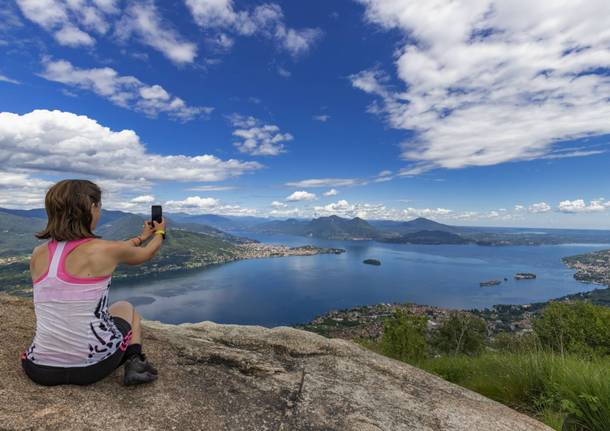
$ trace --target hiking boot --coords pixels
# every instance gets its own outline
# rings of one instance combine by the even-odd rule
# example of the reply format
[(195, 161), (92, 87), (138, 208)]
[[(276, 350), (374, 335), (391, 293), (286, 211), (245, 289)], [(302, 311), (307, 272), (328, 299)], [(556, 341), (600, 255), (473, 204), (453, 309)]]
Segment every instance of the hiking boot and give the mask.
[(159, 374), (158, 373), (158, 370), (148, 361), (146, 355), (143, 353), (139, 353), (140, 358), (145, 364), (146, 370), (151, 373), (155, 375)]
[(157, 379), (157, 370), (150, 364), (146, 360), (145, 356), (142, 354), (137, 354), (132, 356), (125, 361), (124, 384), (128, 386), (151, 382)]

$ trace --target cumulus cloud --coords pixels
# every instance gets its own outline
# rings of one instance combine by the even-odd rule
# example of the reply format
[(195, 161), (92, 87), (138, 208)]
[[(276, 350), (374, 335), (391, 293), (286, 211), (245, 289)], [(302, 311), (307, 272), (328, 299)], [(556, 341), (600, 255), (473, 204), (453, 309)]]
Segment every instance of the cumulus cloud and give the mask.
[(131, 202), (138, 204), (141, 203), (147, 204), (151, 203), (155, 201), (155, 197), (152, 195), (141, 195), (131, 199)]
[[(465, 213), (456, 213), (455, 211), (443, 208), (429, 209), (431, 208), (391, 208), (379, 203), (375, 203), (359, 202), (351, 203), (346, 200), (340, 200), (336, 202), (321, 206), (314, 206), (313, 213), (315, 217), (335, 215), (348, 218), (352, 218), (357, 217), (370, 220), (410, 220), (417, 217), (422, 217), (438, 219), (451, 219), (456, 220)], [(471, 213), (469, 217), (473, 217), (477, 213)]]
[(534, 5), (526, 0), (503, 1), (483, 0), (460, 2), (449, 0), (426, 2), (415, 0), (358, 0), (366, 7), (366, 20), (387, 30), (395, 29), (407, 36), (396, 54), (396, 74), (402, 88), (391, 85), (392, 80), (383, 70), (374, 69), (366, 70), (351, 76), (353, 86), (377, 97), (368, 111), (384, 115), (392, 128), (416, 131), (415, 137), (404, 143), (402, 157), (412, 163), (400, 175), (416, 175), (434, 168), (456, 168), (491, 165), (517, 160), (594, 155), (586, 150), (571, 153), (553, 153), (553, 147), (557, 142), (610, 133), (610, 106), (605, 95), (610, 94), (610, 77), (604, 72), (610, 65), (610, 1), (594, 0), (584, 6), (582, 2), (537, 1)]
[(558, 208), (559, 211), (565, 213), (585, 213), (602, 212), (609, 208), (610, 208), (610, 201), (606, 201), (605, 199), (598, 199), (590, 201), (588, 205), (583, 199), (577, 199), (572, 201), (568, 200), (560, 201)]
[(255, 209), (245, 208), (238, 205), (231, 205), (222, 203), (220, 200), (214, 198), (195, 196), (190, 196), (183, 200), (168, 200), (163, 203), (164, 209), (169, 212), (182, 212), (190, 214), (199, 214), (208, 213), (222, 215), (228, 215), (241, 216), (254, 215), (258, 212)]
[(270, 124), (264, 124), (254, 117), (245, 117), (234, 113), (229, 119), (236, 130), (232, 131), (234, 136), (242, 139), (233, 144), (240, 152), (256, 156), (276, 156), (286, 151), (283, 143), (288, 142), (293, 140), (293, 136), (289, 133), (281, 133), (278, 126)]
[(528, 211), (531, 213), (544, 213), (548, 212), (552, 210), (551, 206), (549, 205), (545, 202), (538, 202), (540, 203), (535, 203), (529, 206)]
[(183, 64), (192, 63), (196, 57), (197, 53), (197, 48), (196, 44), (187, 41), (169, 24), (164, 21), (153, 1), (145, 1), (141, 2), (131, 2), (123, 14), (123, 18), (116, 24), (116, 34), (120, 40), (126, 40), (134, 36), (142, 43), (147, 45), (160, 52), (171, 61), (177, 64)]
[(288, 205), (282, 202), (278, 201), (273, 201), (271, 204), (271, 206), (275, 209), (277, 209), (286, 208)]
[(132, 76), (122, 76), (112, 68), (106, 67), (102, 68), (82, 69), (73, 66), (70, 62), (63, 60), (52, 61), (48, 59), (43, 62), (44, 70), (40, 75), (48, 80), (91, 91), (109, 100), (116, 105), (143, 113), (150, 117), (154, 117), (161, 113), (167, 113), (170, 117), (184, 121), (188, 121), (212, 112), (213, 108), (188, 106), (181, 98), (169, 94), (164, 88), (157, 84), (149, 85), (144, 83)]
[(338, 191), (335, 189), (333, 188), (329, 190), (328, 191), (323, 193), (324, 196), (334, 196), (338, 194)]
[(286, 25), (282, 9), (278, 4), (270, 3), (259, 5), (250, 10), (236, 10), (232, 0), (186, 0), (186, 4), (190, 11), (196, 23), (208, 32), (229, 32), (242, 36), (252, 36), (259, 35), (274, 41), (279, 48), (284, 50), (296, 57), (308, 52), (311, 48), (321, 37), (323, 33), (320, 29), (315, 28), (293, 29)]
[(288, 201), (309, 201), (314, 200), (317, 198), (315, 194), (305, 191), (296, 191), (290, 195), (285, 199)]
[(53, 182), (33, 177), (24, 171), (9, 171), (4, 169), (0, 169), (0, 207), (11, 208), (25, 208), (44, 207), (44, 197), (47, 189), (53, 185)]
[(222, 160), (212, 155), (203, 154), (195, 156), (155, 154), (147, 150), (133, 130), (114, 131), (87, 117), (60, 111), (36, 110), (23, 115), (6, 112), (0, 113), (0, 170), (9, 172), (78, 174), (101, 179), (110, 186), (117, 183), (117, 188), (130, 189), (134, 187), (144, 188), (158, 181), (210, 182), (220, 181), (259, 169), (261, 165), (255, 162), (244, 162), (232, 159)]

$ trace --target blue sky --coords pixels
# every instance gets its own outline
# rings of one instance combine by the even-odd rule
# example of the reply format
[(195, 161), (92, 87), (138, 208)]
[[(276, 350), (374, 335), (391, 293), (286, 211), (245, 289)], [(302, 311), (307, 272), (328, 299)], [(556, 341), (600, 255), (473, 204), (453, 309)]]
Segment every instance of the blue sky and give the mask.
[(0, 13), (0, 206), (18, 208), (42, 207), (45, 190), (60, 178), (90, 178), (103, 186), (105, 208), (145, 212), (151, 203), (162, 203), (168, 211), (280, 217), (311, 217), (330, 214), (407, 220), (421, 215), (449, 223), (472, 225), (610, 228), (609, 162), (610, 96), (610, 5), (602, 0), (562, 6), (548, 0), (531, 7), (521, 0), (438, 1), (436, 7), (413, 0), (272, 2), (216, 0), (152, 1), (18, 0)]

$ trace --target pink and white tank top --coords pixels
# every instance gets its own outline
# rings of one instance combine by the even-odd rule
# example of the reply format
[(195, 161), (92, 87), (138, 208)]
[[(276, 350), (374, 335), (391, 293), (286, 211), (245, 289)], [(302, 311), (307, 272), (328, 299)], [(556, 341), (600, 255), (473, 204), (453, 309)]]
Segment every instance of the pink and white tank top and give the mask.
[(58, 241), (52, 240), (48, 242), (49, 256), (48, 270), (32, 284), (36, 318), (36, 333), (32, 343), (24, 355), (35, 364), (62, 367), (81, 367), (94, 364), (110, 356), (118, 349), (124, 350), (126, 346), (121, 333), (115, 325), (108, 312), (108, 291), (111, 281), (111, 276), (99, 277), (76, 277), (68, 274), (65, 269), (66, 256), (79, 245), (94, 238), (86, 238), (73, 241)]

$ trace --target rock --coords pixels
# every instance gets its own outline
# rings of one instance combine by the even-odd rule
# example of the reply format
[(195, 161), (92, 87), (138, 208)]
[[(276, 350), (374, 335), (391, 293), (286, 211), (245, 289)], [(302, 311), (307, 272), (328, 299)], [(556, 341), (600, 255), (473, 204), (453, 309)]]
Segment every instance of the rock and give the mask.
[(437, 430), (500, 431), (551, 430), (545, 425), (486, 398), (403, 363), (376, 354), (348, 341), (327, 338), (308, 332), (286, 327), (266, 328), (257, 326), (223, 325), (207, 322), (192, 324), (170, 325), (143, 320), (144, 349), (152, 363), (159, 367), (160, 379), (149, 385), (127, 387), (121, 386), (122, 368), (95, 385), (43, 387), (32, 383), (20, 368), (19, 355), (31, 341), (34, 331), (34, 317), (31, 300), (0, 294), (0, 428), (4, 430), (133, 430), (302, 430)]

